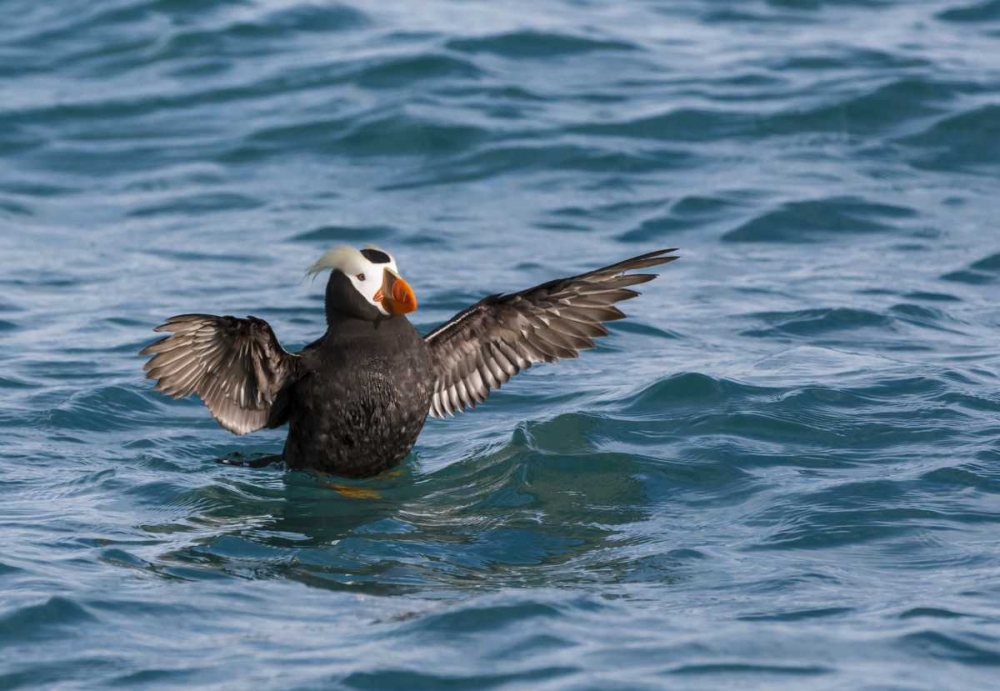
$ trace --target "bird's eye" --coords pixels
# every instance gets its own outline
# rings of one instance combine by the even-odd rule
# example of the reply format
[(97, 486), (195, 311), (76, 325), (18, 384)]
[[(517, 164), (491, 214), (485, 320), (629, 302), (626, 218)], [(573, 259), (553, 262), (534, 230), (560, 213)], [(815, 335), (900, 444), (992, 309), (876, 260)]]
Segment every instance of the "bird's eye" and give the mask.
[(365, 275), (364, 273), (360, 273), (355, 277), (360, 281), (365, 281)]

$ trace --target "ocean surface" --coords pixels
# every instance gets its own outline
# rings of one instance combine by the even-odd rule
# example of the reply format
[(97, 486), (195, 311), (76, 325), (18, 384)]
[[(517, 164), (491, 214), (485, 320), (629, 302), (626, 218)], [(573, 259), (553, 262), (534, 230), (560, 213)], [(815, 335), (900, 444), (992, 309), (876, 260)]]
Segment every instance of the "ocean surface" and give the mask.
[[(384, 2), (133, 0), (0, 0), (0, 688), (598, 690), (713, 689), (988, 689), (1000, 678), (1000, 3), (995, 0), (775, 0)], [(431, 422), (400, 471), (364, 482), (216, 465), (220, 455), (279, 453), (284, 429), (237, 438), (220, 429), (199, 401), (165, 399), (143, 377), (138, 351), (155, 337), (150, 329), (174, 313), (254, 314), (268, 320), (289, 350), (323, 333), (322, 281), (302, 281), (305, 269), (325, 248), (344, 242), (390, 249), (422, 303), (413, 321), (427, 331), (485, 294), (518, 289), (662, 247), (682, 248), (594, 352), (522, 374), (475, 412)]]

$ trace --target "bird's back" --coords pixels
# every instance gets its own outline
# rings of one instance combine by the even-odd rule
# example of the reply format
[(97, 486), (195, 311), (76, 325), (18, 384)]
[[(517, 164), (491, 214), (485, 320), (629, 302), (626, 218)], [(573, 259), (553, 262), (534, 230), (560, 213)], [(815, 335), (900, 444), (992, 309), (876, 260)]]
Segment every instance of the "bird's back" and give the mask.
[(405, 317), (399, 316), (374, 323), (351, 320), (342, 324), (331, 324), (327, 336), (315, 347), (303, 353), (303, 375), (295, 385), (289, 417), (290, 430), (285, 450), (286, 463), (294, 469), (311, 469), (348, 476), (370, 476), (397, 465), (409, 452), (422, 428), (430, 407), (431, 389), (429, 356), (424, 340)]

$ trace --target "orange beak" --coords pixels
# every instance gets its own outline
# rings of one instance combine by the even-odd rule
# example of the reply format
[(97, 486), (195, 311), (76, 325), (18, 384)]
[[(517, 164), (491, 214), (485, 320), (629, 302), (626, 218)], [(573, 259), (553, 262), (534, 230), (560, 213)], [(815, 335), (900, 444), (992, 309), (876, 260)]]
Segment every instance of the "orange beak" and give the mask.
[(402, 315), (415, 311), (417, 307), (417, 300), (411, 287), (405, 280), (388, 270), (384, 270), (383, 287), (373, 297), (382, 304), (384, 309), (391, 315)]

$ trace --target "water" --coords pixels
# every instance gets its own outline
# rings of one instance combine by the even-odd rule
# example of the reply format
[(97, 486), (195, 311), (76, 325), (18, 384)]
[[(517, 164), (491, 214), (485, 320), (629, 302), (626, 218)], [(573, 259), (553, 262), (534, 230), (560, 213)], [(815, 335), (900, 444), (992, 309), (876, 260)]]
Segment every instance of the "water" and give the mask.
[[(117, 0), (95, 3), (2, 0), (0, 51), (0, 688), (558, 689), (970, 689), (994, 685), (1000, 664), (1000, 244), (997, 182), (1000, 171), (1000, 4), (992, 0), (803, 0), (598, 3), (590, 0), (506, 3)], [(198, 401), (173, 402), (153, 393), (136, 354), (165, 316), (190, 310), (265, 317), (288, 347), (300, 347), (322, 332), (321, 285), (300, 281), (305, 268), (328, 246), (344, 241), (389, 247), (422, 301), (414, 321), (427, 330), (486, 293), (519, 288), (668, 245), (683, 248), (597, 350), (576, 361), (532, 369), (471, 415), (430, 423), (400, 474), (354, 484), (350, 497), (307, 475), (222, 468), (211, 461), (224, 453), (277, 453), (283, 430), (237, 438), (219, 429)]]

